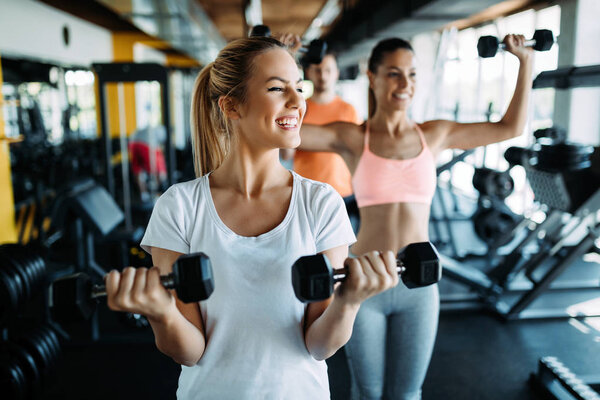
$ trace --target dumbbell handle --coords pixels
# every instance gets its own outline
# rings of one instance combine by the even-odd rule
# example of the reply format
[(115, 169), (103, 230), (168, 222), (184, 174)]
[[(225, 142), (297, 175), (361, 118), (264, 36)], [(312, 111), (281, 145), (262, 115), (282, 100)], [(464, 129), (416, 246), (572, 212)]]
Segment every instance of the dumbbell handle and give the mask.
[[(173, 273), (166, 275), (160, 275), (160, 281), (162, 285), (166, 289), (175, 289), (176, 284), (175, 283), (174, 274)], [(94, 299), (107, 296), (105, 285), (94, 285), (92, 288), (90, 298)]]
[[(522, 44), (526, 47), (532, 47), (536, 45), (536, 40), (534, 39), (531, 39), (527, 40)], [(500, 42), (498, 46), (499, 49), (501, 50), (505, 50), (506, 48), (506, 44), (502, 42)]]
[[(343, 268), (339, 269), (334, 269), (333, 272), (333, 279), (334, 283), (337, 283), (343, 281), (347, 277), (348, 273), (348, 268)], [(402, 262), (401, 260), (397, 260), (397, 264), (396, 269), (397, 272), (400, 276), (406, 269), (406, 268)]]

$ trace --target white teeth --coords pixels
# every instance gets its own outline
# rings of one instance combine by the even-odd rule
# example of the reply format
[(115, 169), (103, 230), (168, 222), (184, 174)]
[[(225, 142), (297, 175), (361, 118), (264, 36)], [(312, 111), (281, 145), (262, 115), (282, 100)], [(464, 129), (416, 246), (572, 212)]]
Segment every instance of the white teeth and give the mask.
[(276, 122), (277, 124), (284, 127), (293, 127), (297, 126), (298, 119), (296, 118), (282, 118), (284, 119), (276, 120)]
[(394, 97), (397, 98), (404, 100), (409, 99), (409, 95), (407, 94), (403, 94), (397, 95), (399, 94), (394, 94)]

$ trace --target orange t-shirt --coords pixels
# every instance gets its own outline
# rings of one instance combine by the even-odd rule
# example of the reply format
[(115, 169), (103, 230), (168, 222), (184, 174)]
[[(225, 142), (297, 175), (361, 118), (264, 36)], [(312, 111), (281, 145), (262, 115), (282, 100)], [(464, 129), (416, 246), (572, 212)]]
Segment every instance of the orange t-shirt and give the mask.
[[(330, 184), (343, 198), (352, 194), (351, 175), (342, 157), (332, 152), (310, 152), (297, 150), (295, 154), (293, 166), (294, 170), (300, 175), (313, 180), (324, 182)], [(324, 104), (315, 103), (309, 99), (306, 102), (307, 108), (303, 123), (322, 125), (338, 121), (357, 123), (361, 123), (352, 105), (343, 101), (340, 97), (336, 96), (330, 103)]]

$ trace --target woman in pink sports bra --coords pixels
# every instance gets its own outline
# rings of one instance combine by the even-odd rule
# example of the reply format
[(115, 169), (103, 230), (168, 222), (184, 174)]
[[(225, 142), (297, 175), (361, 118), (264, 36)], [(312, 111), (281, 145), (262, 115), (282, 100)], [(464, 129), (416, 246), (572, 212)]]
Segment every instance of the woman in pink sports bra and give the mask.
[[(298, 149), (312, 151), (334, 151), (342, 156), (353, 175), (353, 186), (360, 212), (361, 223), (356, 242), (351, 249), (355, 255), (374, 250), (398, 250), (410, 243), (429, 240), (428, 231), (431, 201), (436, 187), (435, 159), (443, 150), (451, 148), (469, 149), (513, 138), (522, 133), (527, 117), (527, 106), (532, 80), (532, 50), (524, 46), (525, 38), (521, 35), (507, 35), (504, 40), (507, 51), (519, 58), (520, 66), (515, 91), (504, 117), (497, 123), (460, 123), (444, 120), (435, 120), (417, 124), (410, 120), (407, 111), (416, 90), (416, 59), (411, 45), (404, 40), (395, 38), (383, 40), (376, 45), (369, 60), (369, 118), (362, 126), (341, 122), (321, 126), (303, 125), (301, 129), (302, 143)], [(353, 394), (361, 399), (419, 399), (434, 345), (439, 311), (439, 297), (436, 285), (409, 290), (401, 284), (362, 303), (352, 336), (345, 348), (353, 378)]]

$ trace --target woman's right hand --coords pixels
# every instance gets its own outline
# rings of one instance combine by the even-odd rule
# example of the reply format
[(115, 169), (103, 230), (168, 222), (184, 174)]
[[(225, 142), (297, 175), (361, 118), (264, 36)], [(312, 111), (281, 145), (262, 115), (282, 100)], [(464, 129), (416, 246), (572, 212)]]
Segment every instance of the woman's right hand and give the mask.
[(139, 268), (127, 267), (120, 273), (114, 270), (107, 274), (105, 278), (107, 301), (109, 308), (115, 311), (121, 311), (135, 313), (143, 315), (150, 320), (162, 321), (176, 309), (175, 297), (161, 284), (160, 277), (160, 272), (158, 267), (146, 268)]
[(344, 264), (348, 270), (347, 278), (336, 289), (336, 296), (343, 300), (349, 304), (358, 305), (368, 298), (394, 287), (398, 284), (399, 279), (396, 256), (393, 251), (378, 252), (380, 251), (371, 251), (355, 258), (347, 258)]

